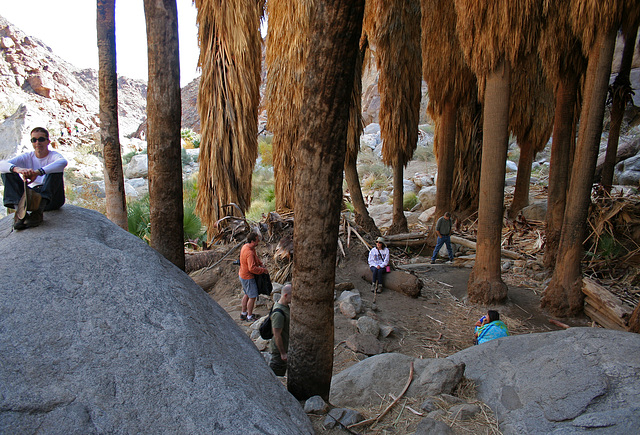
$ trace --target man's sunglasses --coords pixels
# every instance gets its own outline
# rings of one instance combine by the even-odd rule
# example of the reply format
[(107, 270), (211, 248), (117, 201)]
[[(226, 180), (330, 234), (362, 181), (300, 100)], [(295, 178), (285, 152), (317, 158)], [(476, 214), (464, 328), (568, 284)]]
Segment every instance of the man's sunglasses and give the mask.
[(31, 139), (31, 143), (42, 142), (44, 142), (48, 140), (48, 139), (44, 137), (40, 137), (36, 138), (32, 137)]

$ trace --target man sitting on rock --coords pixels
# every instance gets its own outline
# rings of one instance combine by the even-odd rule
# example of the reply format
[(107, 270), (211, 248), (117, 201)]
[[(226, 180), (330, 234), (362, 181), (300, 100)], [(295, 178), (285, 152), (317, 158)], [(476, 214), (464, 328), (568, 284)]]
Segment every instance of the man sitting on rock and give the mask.
[(292, 286), (288, 284), (281, 289), (281, 296), (278, 302), (274, 306), (271, 312), (271, 317), (273, 337), (270, 343), (270, 350), (271, 356), (270, 367), (277, 376), (284, 376), (287, 369), (287, 356), (289, 340), (290, 312), (289, 306), (292, 296)]
[[(68, 161), (59, 153), (49, 149), (49, 133), (45, 128), (37, 127), (31, 131), (31, 140), (34, 150), (0, 162), (0, 171), (4, 187), (4, 206), (16, 210), (14, 218), (14, 229), (19, 230), (40, 225), (43, 220), (43, 212), (58, 209), (65, 203), (63, 173)], [(28, 215), (27, 211), (32, 211)]]

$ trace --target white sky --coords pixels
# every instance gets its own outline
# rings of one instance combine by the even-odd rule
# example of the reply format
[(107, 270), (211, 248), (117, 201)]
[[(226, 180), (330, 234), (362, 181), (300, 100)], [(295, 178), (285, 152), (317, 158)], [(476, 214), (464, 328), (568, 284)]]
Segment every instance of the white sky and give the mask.
[[(0, 0), (0, 15), (27, 34), (38, 38), (51, 47), (55, 54), (78, 68), (98, 68), (98, 58), (96, 24), (96, 0)], [(147, 80), (147, 58), (146, 35), (143, 0), (116, 0), (116, 35), (117, 69), (118, 74), (132, 78)], [(199, 52), (197, 40), (196, 9), (191, 0), (176, 0), (178, 9), (178, 21), (181, 81), (183, 87), (200, 74), (197, 70), (197, 63)]]

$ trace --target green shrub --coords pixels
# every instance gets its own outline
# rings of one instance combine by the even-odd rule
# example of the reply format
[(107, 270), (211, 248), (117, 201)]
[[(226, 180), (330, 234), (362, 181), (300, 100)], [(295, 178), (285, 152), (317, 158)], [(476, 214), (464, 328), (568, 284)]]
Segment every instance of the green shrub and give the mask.
[(187, 148), (199, 148), (201, 141), (201, 136), (197, 133), (190, 129), (186, 128), (181, 130), (181, 137), (185, 143)]
[(142, 152), (132, 151), (122, 156), (123, 166), (129, 164), (133, 156), (140, 154), (147, 154), (147, 150), (145, 148)]
[(417, 205), (419, 201), (417, 196), (415, 192), (406, 192), (403, 196), (403, 210), (408, 211), (412, 209)]
[(127, 207), (128, 231), (137, 236), (148, 243), (150, 240), (150, 214), (149, 195), (147, 194), (140, 199), (128, 202)]
[(195, 201), (185, 201), (183, 211), (184, 211), (183, 222), (184, 241), (200, 241), (201, 237), (205, 234), (206, 228), (202, 224), (200, 219), (195, 212)]
[(604, 233), (599, 239), (596, 252), (598, 257), (608, 261), (613, 260), (625, 254), (625, 249), (614, 237), (607, 233)]
[[(127, 208), (128, 228), (129, 232), (139, 237), (143, 240), (149, 243), (150, 239), (150, 210), (149, 195), (147, 194), (140, 199), (128, 202)], [(195, 213), (195, 200), (186, 200), (183, 205), (183, 225), (184, 241), (199, 241), (205, 233), (206, 229), (202, 224), (200, 219)]]

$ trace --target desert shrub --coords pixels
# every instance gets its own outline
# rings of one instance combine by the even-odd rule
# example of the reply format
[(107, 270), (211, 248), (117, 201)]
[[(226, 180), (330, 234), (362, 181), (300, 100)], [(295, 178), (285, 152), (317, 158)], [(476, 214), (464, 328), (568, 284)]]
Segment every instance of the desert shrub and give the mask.
[(427, 143), (427, 146), (418, 146), (414, 153), (413, 159), (415, 160), (427, 162), (435, 162), (435, 155), (433, 149), (433, 143)]
[(136, 151), (132, 151), (122, 156), (123, 166), (129, 164), (133, 156), (140, 154), (147, 154), (147, 150), (145, 148), (144, 150), (140, 152)]
[(418, 197), (415, 192), (406, 192), (403, 196), (403, 210), (408, 211), (412, 209), (417, 205), (419, 201)]
[(262, 166), (273, 166), (273, 155), (272, 140), (272, 136), (266, 136), (264, 137), (260, 137), (258, 141), (258, 151), (261, 158), (261, 162)]
[(147, 194), (140, 199), (131, 201), (127, 204), (127, 209), (128, 231), (137, 236), (148, 243), (150, 240), (150, 214), (149, 195)]
[(201, 141), (201, 135), (188, 128), (184, 128), (186, 129), (181, 129), (181, 138), (184, 140), (186, 148), (199, 148)]
[[(149, 196), (148, 194), (137, 200), (130, 201), (127, 206), (128, 228), (129, 232), (139, 237), (143, 240), (149, 243), (150, 239), (150, 209)], [(195, 212), (195, 200), (186, 200), (183, 205), (183, 225), (184, 241), (199, 241), (204, 234), (206, 229), (202, 224), (200, 219)]]
[(195, 201), (191, 200), (184, 203), (183, 212), (184, 210), (183, 224), (184, 241), (192, 241), (199, 242), (205, 234), (206, 228), (202, 224), (200, 219), (195, 212)]

